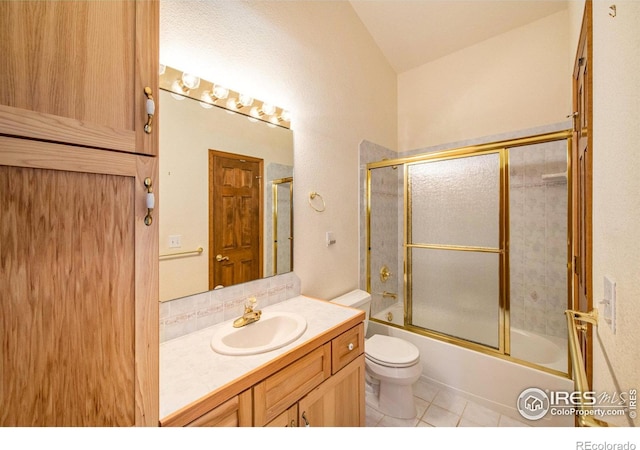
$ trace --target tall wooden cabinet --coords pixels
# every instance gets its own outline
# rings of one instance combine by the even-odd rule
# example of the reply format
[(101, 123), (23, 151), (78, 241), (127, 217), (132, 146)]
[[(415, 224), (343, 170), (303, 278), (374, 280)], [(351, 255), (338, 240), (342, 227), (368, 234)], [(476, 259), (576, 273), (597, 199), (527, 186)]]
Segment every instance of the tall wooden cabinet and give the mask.
[[(146, 87), (152, 98), (157, 98), (158, 38), (159, 12), (158, 1), (33, 2), (31, 1), (0, 2), (0, 178), (0, 413), (0, 426), (158, 426), (158, 233), (157, 210), (148, 211), (146, 178), (158, 182), (158, 137), (154, 109), (147, 109)], [(151, 134), (143, 130), (150, 120)]]

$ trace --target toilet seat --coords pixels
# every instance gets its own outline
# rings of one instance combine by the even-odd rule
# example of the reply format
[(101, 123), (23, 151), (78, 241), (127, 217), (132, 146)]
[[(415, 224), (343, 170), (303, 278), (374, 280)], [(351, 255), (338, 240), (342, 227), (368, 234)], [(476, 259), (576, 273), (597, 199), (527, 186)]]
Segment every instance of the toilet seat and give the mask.
[(416, 346), (404, 340), (394, 337), (382, 335), (375, 335), (365, 340), (365, 357), (371, 361), (376, 363), (382, 366), (400, 368), (409, 367), (415, 364), (419, 361), (419, 351)]

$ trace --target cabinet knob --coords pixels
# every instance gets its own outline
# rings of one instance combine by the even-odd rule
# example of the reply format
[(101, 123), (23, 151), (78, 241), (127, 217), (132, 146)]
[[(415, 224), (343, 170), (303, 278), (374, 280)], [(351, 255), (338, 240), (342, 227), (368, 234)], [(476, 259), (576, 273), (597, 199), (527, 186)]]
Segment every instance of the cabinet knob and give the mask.
[(348, 346), (348, 350), (351, 351), (354, 349), (354, 345), (353, 343), (349, 343)]

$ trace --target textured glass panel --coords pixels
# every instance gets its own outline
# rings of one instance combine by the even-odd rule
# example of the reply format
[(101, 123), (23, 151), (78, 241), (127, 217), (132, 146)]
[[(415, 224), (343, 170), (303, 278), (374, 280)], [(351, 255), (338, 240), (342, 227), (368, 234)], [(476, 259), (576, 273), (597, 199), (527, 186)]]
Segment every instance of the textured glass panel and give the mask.
[(499, 255), (494, 253), (470, 252), (411, 248), (412, 278), (411, 292), (412, 298), (412, 324), (424, 328), (496, 348), (498, 348), (499, 306)]
[[(511, 356), (566, 372), (567, 368), (566, 347), (566, 321), (564, 313), (568, 304), (568, 280), (567, 273), (568, 251), (567, 245), (568, 231), (568, 191), (566, 174), (567, 168), (567, 141), (563, 140), (509, 149), (509, 176), (510, 290)], [(531, 345), (532, 339), (538, 339), (537, 344)]]
[(411, 193), (412, 243), (486, 247), (497, 248), (499, 244), (499, 220), (500, 174), (499, 153), (489, 154), (441, 161), (425, 162), (409, 166), (409, 189)]
[[(370, 255), (371, 271), (370, 275), (372, 300), (371, 309), (371, 314), (375, 315), (397, 303), (402, 303), (403, 281), (403, 221), (404, 211), (403, 194), (404, 186), (402, 165), (395, 168), (391, 167), (374, 168), (370, 171), (371, 175)], [(381, 280), (380, 271), (383, 267), (387, 268), (391, 274), (386, 281)], [(383, 296), (382, 292), (387, 292), (397, 296)]]

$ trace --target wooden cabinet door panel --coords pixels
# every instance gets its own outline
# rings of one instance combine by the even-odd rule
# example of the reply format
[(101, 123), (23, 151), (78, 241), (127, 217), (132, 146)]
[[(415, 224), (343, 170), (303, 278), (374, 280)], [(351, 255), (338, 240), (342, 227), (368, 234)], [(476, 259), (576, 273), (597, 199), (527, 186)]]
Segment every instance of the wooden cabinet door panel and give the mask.
[(331, 376), (331, 351), (330, 342), (311, 352), (254, 386), (254, 426), (263, 426), (275, 418), (297, 401), (302, 396)]
[(147, 120), (144, 88), (148, 85), (156, 94), (158, 87), (158, 42), (159, 10), (157, 1), (130, 1), (70, 2), (56, 1), (0, 1), (0, 59), (3, 69), (0, 73), (0, 133), (4, 134), (146, 154), (157, 154), (157, 133), (145, 134), (142, 130)]
[(346, 366), (299, 401), (298, 406), (299, 415), (298, 420), (299, 426), (324, 427), (357, 427), (365, 425), (364, 379), (365, 375), (364, 356), (363, 354)]
[[(0, 385), (0, 426), (124, 426), (157, 424), (157, 292), (152, 281), (157, 275), (145, 254), (145, 246), (157, 239), (156, 228), (142, 225), (144, 192), (138, 172), (141, 157), (18, 139), (2, 137), (0, 141), (0, 290)], [(152, 164), (144, 169), (152, 176), (158, 168)], [(152, 246), (150, 258), (158, 256)]]

